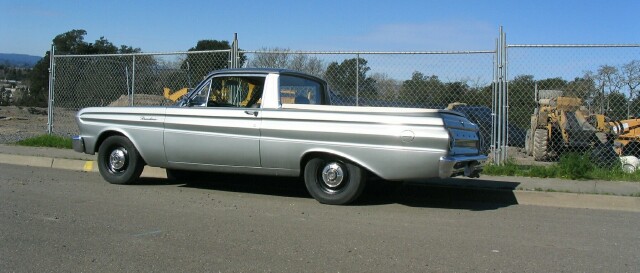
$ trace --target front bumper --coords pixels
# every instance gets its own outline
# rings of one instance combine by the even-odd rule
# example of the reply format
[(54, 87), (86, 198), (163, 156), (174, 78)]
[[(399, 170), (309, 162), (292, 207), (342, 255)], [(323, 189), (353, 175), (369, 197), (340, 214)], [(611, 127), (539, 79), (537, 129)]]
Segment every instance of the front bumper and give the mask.
[(84, 141), (81, 136), (73, 136), (72, 139), (72, 146), (74, 151), (82, 153), (85, 153), (85, 148)]
[(440, 158), (439, 165), (439, 178), (446, 178), (463, 175), (467, 177), (479, 177), (479, 174), (482, 170), (483, 166), (486, 161), (488, 157), (485, 155), (480, 155), (476, 156), (445, 156)]

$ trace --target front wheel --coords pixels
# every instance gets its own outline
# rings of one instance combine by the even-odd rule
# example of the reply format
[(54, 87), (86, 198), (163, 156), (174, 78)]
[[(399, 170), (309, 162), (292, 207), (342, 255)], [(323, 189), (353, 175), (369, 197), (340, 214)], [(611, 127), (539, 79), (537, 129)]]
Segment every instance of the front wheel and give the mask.
[(549, 139), (546, 129), (535, 129), (533, 136), (533, 141), (534, 141), (532, 149), (532, 154), (535, 161), (545, 161), (548, 159)]
[(354, 164), (335, 158), (314, 158), (307, 162), (304, 171), (305, 184), (308, 191), (315, 199), (321, 203), (335, 205), (342, 205), (347, 204), (357, 199), (365, 187), (366, 181), (365, 173), (362, 168)]
[(123, 136), (110, 136), (100, 145), (98, 153), (98, 165), (100, 173), (104, 179), (113, 184), (131, 184), (139, 178), (143, 170), (145, 164), (139, 153), (131, 141), (127, 138)]

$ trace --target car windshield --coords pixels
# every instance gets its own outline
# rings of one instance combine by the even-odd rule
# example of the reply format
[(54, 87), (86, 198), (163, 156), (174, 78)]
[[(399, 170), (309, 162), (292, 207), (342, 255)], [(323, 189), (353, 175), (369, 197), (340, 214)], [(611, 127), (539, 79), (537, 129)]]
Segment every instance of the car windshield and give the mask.
[(251, 108), (256, 108), (260, 107), (265, 78), (258, 76), (223, 76), (221, 77), (213, 77), (208, 79), (198, 86), (190, 96), (187, 106), (192, 107), (228, 107)]

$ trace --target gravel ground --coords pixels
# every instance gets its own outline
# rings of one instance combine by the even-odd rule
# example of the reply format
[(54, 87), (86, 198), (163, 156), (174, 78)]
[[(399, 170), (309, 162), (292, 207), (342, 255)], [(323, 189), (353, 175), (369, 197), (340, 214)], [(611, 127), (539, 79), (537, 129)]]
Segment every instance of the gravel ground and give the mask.
[(47, 108), (5, 106), (1, 106), (0, 109), (0, 143), (12, 143), (27, 138), (42, 134), (47, 132)]
[[(47, 108), (10, 106), (0, 106), (0, 143), (13, 143), (20, 140), (47, 133), (47, 124), (48, 120), (47, 113)], [(76, 110), (69, 110), (60, 108), (56, 108), (54, 112), (55, 119), (54, 122), (54, 134), (64, 136), (71, 136), (77, 132), (77, 126), (74, 120)]]

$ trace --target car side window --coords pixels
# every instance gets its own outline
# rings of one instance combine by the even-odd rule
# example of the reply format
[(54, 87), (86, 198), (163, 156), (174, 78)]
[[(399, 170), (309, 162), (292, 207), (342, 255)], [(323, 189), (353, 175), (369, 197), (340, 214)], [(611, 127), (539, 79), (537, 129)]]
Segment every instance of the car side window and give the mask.
[(196, 93), (191, 99), (190, 106), (213, 107), (253, 108), (260, 108), (265, 78), (257, 76), (256, 77), (246, 76), (224, 76), (222, 77), (215, 77), (208, 80)]
[(209, 79), (202, 85), (200, 87), (196, 92), (195, 90), (195, 94), (189, 101), (189, 106), (194, 107), (199, 107), (206, 106), (211, 87), (212, 79)]
[(286, 75), (280, 75), (280, 88), (279, 92), (281, 104), (322, 104), (322, 85), (315, 81), (301, 77)]
[(209, 107), (227, 107), (250, 108), (256, 108), (260, 107), (261, 100), (264, 84), (264, 77), (218, 77), (213, 79), (212, 86), (207, 105)]

